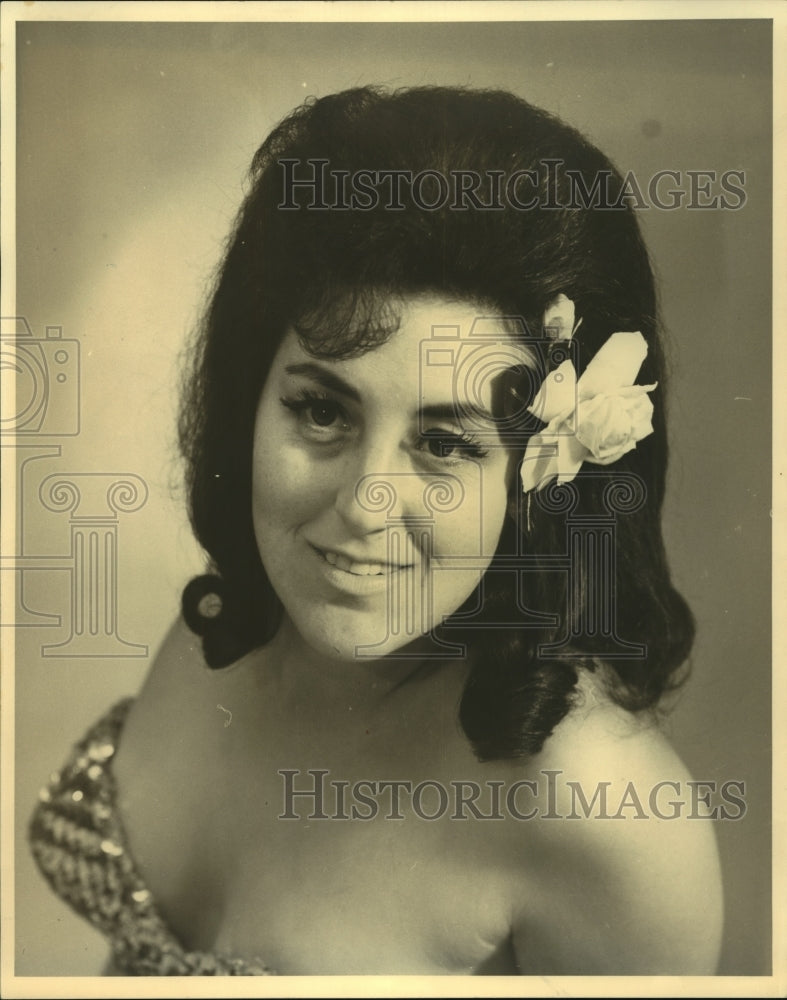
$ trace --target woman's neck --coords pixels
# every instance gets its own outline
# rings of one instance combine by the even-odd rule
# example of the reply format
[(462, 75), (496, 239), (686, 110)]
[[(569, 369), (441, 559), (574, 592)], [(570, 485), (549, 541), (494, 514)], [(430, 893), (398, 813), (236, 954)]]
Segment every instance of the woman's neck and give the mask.
[(291, 620), (285, 616), (279, 631), (263, 651), (268, 673), (276, 678), (278, 694), (282, 704), (289, 704), (305, 712), (315, 711), (322, 716), (336, 712), (354, 711), (369, 714), (385, 710), (392, 698), (408, 687), (429, 677), (445, 665), (445, 661), (430, 659), (419, 655), (417, 643), (411, 644), (401, 652), (408, 654), (374, 659), (342, 660), (323, 655), (304, 642)]

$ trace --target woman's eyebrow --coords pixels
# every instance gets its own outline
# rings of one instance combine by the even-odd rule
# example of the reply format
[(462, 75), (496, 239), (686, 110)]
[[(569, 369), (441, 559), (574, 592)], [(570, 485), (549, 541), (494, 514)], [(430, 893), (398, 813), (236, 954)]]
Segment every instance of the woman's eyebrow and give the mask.
[[(423, 419), (452, 422), (466, 422), (472, 423), (480, 419), (491, 424), (496, 424), (498, 419), (491, 412), (475, 403), (471, 404), (457, 401), (450, 401), (442, 403), (433, 403), (418, 408), (419, 416)], [(340, 394), (358, 403), (362, 402), (360, 393), (353, 386), (327, 367), (314, 362), (300, 362), (286, 365), (284, 371), (290, 375), (300, 375), (308, 377), (327, 389)]]
[(449, 422), (462, 424), (466, 422), (471, 425), (479, 420), (493, 424), (498, 423), (499, 419), (487, 409), (474, 403), (462, 403), (458, 401), (444, 403), (430, 404), (419, 408), (419, 415), (423, 419)]
[(328, 368), (313, 362), (303, 362), (285, 365), (285, 373), (292, 375), (304, 375), (312, 379), (327, 389), (343, 395), (356, 402), (361, 403), (361, 396), (355, 388)]

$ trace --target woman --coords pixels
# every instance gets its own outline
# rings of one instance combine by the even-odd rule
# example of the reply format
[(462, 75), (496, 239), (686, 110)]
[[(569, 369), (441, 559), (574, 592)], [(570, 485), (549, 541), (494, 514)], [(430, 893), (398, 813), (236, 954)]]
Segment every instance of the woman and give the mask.
[(235, 227), (200, 338), (180, 422), (194, 531), (210, 558), (210, 572), (185, 588), (182, 609), (139, 696), (102, 720), (43, 794), (32, 825), (33, 852), (56, 889), (109, 935), (116, 971), (129, 974), (518, 973), (710, 973), (717, 959), (721, 914), (718, 863), (702, 797), (655, 725), (652, 709), (676, 680), (692, 642), (691, 614), (669, 582), (659, 523), (666, 464), (663, 369), (651, 268), (619, 175), (602, 155), (569, 127), (507, 93), (425, 88), (391, 93), (363, 88), (304, 104), (275, 129), (255, 156), (251, 189)]

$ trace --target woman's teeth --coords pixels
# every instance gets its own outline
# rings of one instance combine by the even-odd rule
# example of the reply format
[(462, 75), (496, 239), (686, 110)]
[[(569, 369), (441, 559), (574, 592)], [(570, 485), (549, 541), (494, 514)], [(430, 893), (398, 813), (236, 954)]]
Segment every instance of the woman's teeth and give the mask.
[(326, 550), (323, 555), (327, 562), (336, 567), (344, 571), (355, 575), (364, 576), (381, 575), (394, 567), (388, 567), (380, 563), (371, 563), (355, 562), (344, 556)]

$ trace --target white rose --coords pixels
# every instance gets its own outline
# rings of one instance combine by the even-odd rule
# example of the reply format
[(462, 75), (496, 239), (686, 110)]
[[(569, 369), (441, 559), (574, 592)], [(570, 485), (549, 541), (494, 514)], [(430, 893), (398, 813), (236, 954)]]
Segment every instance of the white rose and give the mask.
[(613, 393), (601, 393), (589, 399), (581, 400), (578, 407), (576, 434), (577, 441), (589, 452), (584, 460), (603, 465), (611, 464), (636, 446), (636, 442), (653, 432), (652, 421), (653, 406), (647, 394), (656, 386), (636, 386), (622, 387)]
[[(637, 442), (652, 432), (653, 406), (648, 395), (657, 385), (632, 385), (647, 354), (647, 345), (640, 332), (617, 332), (612, 334), (590, 362), (579, 380), (569, 358), (546, 377), (528, 411), (546, 424), (543, 430), (531, 437), (526, 447), (520, 471), (523, 491), (540, 490), (555, 478), (560, 483), (571, 482), (585, 461), (601, 465), (611, 464), (636, 446)], [(573, 318), (573, 304), (561, 295), (546, 314), (547, 319), (559, 318), (558, 334), (562, 335)]]

